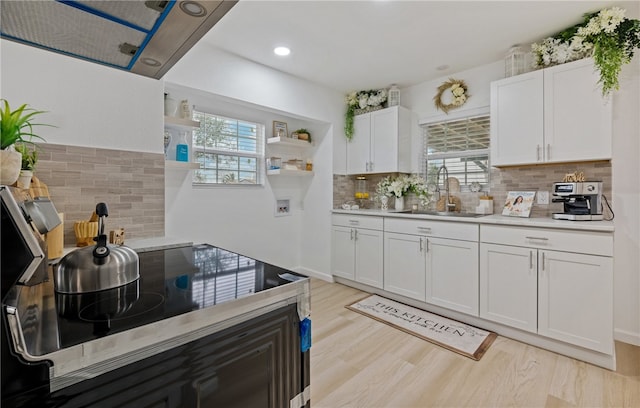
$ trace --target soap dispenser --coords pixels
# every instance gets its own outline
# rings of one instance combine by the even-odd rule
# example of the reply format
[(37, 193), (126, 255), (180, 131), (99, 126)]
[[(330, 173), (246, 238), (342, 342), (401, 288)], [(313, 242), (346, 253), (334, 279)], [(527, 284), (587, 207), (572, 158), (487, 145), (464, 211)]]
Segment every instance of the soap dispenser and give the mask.
[(176, 161), (184, 162), (188, 162), (189, 158), (188, 150), (188, 145), (186, 132), (180, 132), (180, 138), (176, 146)]

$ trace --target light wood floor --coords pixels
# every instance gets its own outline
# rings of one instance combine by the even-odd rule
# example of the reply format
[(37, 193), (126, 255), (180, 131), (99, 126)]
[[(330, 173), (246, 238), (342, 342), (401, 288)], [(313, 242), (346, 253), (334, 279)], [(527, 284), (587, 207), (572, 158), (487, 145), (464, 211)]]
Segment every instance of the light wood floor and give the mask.
[(480, 361), (474, 361), (351, 311), (343, 307), (365, 297), (366, 293), (343, 285), (312, 279), (312, 291), (311, 406), (315, 408), (442, 407), (640, 407), (640, 348), (620, 343), (616, 343), (618, 371), (614, 372), (499, 336)]

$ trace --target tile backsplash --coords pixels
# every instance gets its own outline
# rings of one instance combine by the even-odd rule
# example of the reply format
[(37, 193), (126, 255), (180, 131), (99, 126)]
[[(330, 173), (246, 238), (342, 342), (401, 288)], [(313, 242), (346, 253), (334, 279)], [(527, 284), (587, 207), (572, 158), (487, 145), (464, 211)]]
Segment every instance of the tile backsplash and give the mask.
[(105, 232), (124, 227), (126, 239), (144, 238), (164, 235), (164, 155), (160, 154), (52, 144), (42, 144), (41, 154), (34, 173), (39, 180), (47, 185), (51, 199), (59, 212), (64, 213), (64, 238), (65, 246), (74, 246), (76, 242), (73, 227), (75, 221), (89, 220), (98, 202), (105, 202), (110, 213), (105, 222)]
[[(493, 196), (494, 208), (494, 213), (501, 213), (508, 191), (551, 191), (553, 183), (562, 181), (566, 173), (583, 172), (587, 181), (603, 181), (603, 194), (610, 200), (612, 196), (611, 190), (612, 178), (612, 169), (610, 161), (601, 161), (599, 162), (588, 162), (509, 167), (505, 168), (492, 168), (490, 176), (490, 188), (487, 194)], [(364, 204), (365, 208), (380, 208), (380, 204), (372, 199), (363, 201), (355, 200), (355, 176), (333, 175), (333, 208), (339, 208), (343, 203), (352, 201), (357, 204)], [(473, 212), (478, 204), (480, 196), (486, 193), (482, 191), (478, 193), (464, 192), (454, 194), (461, 199), (463, 211)], [(562, 211), (562, 203), (551, 203), (547, 205), (540, 205), (535, 202), (530, 216), (547, 217), (553, 213)], [(375, 197), (376, 184), (383, 178), (389, 175), (398, 176), (398, 173), (366, 175), (370, 197)], [(413, 197), (409, 196), (405, 208), (418, 201)], [(390, 205), (394, 204), (391, 200)]]

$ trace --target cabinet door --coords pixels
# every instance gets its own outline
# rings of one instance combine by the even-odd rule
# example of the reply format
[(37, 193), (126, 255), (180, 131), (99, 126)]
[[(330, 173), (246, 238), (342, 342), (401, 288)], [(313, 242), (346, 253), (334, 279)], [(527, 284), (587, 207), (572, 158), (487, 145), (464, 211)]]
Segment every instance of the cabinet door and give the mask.
[(537, 250), (527, 248), (481, 243), (480, 248), (480, 317), (510, 326), (535, 333), (537, 329)]
[(347, 143), (347, 174), (360, 174), (369, 172), (370, 150), (371, 120), (371, 113), (364, 114), (355, 116), (354, 121), (354, 132), (352, 140)]
[(497, 81), (491, 82), (491, 141), (490, 145), (491, 153), (491, 164), (495, 166), (538, 163), (543, 160), (543, 127), (544, 122), (543, 111), (543, 72), (540, 70)]
[(613, 337), (613, 285), (612, 258), (608, 257), (539, 250), (539, 302), (538, 333), (559, 340), (608, 354), (612, 354), (614, 350)]
[(383, 288), (383, 256), (384, 244), (382, 231), (362, 229), (355, 229), (355, 280), (362, 283), (381, 289)]
[(544, 130), (545, 140), (545, 162), (559, 162), (610, 159), (612, 155), (612, 101), (608, 98), (602, 98), (601, 87), (597, 85), (599, 77), (590, 58), (556, 66), (544, 70), (544, 93), (545, 103), (544, 108), (545, 126)]
[(350, 279), (355, 279), (355, 259), (354, 240), (355, 230), (351, 228), (339, 226), (332, 226), (332, 274), (338, 276)]
[(394, 293), (409, 297), (418, 300), (425, 301), (425, 283), (426, 259), (424, 249), (424, 237), (413, 235), (390, 233), (384, 233), (384, 289)]
[(388, 172), (398, 172), (398, 106), (377, 111), (371, 112), (371, 163), (370, 171), (375, 173)]
[(478, 316), (478, 298), (479, 294), (478, 279), (478, 243), (473, 242), (436, 238), (425, 238), (425, 248), (427, 255), (426, 282), (426, 302), (472, 315)]

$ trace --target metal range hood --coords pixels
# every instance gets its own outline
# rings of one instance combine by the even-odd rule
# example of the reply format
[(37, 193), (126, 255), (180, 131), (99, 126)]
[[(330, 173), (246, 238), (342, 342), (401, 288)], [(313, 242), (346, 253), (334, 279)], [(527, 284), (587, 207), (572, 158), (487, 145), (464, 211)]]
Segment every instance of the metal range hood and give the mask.
[(154, 78), (159, 79), (236, 4), (238, 0), (210, 1), (206, 0), (188, 1), (175, 0), (157, 1), (129, 0), (80, 0), (76, 1), (58, 0), (2, 0), (0, 17), (0, 34), (2, 38)]

